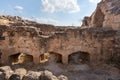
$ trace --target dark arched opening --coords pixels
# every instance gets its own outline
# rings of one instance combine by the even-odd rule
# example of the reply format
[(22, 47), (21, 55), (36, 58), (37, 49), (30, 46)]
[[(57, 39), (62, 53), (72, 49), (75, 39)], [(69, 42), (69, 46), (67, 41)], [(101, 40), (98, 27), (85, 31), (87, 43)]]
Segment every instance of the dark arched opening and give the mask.
[(10, 64), (14, 65), (15, 64), (19, 64), (26, 63), (33, 62), (33, 57), (34, 56), (23, 53), (16, 53), (18, 54), (11, 55), (9, 56), (9, 60)]
[(59, 54), (54, 52), (50, 52), (49, 62), (62, 63), (62, 55)]
[(62, 55), (59, 54), (54, 52), (48, 52), (50, 53), (45, 53), (41, 55), (40, 56), (40, 63), (46, 63), (44, 62), (55, 63), (62, 63)]
[(41, 54), (40, 57), (40, 63), (44, 63), (48, 61), (49, 59), (49, 53), (43, 53), (45, 54)]
[(89, 53), (85, 52), (77, 51), (79, 52), (75, 52), (69, 55), (68, 60), (69, 64), (80, 64), (89, 63), (90, 61), (90, 57)]

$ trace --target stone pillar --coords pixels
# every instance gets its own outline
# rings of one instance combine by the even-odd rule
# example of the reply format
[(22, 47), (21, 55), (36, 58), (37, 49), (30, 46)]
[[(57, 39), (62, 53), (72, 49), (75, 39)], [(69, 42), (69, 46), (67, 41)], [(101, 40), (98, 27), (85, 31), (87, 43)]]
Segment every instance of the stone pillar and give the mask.
[(33, 57), (33, 61), (35, 64), (39, 64), (40, 63), (39, 56), (40, 55), (36, 56), (38, 55), (34, 56)]
[(9, 64), (8, 56), (2, 55), (1, 58), (1, 63), (4, 64)]
[(68, 64), (68, 56), (62, 56), (62, 63), (64, 64)]

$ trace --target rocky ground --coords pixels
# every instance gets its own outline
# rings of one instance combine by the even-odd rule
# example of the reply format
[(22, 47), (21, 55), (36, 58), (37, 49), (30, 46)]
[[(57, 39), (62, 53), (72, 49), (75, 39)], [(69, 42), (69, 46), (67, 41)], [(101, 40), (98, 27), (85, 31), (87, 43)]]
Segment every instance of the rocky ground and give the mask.
[(4, 67), (0, 67), (0, 80), (68, 80), (68, 78), (66, 76), (62, 75), (61, 75), (57, 77), (54, 75), (53, 74), (53, 73), (47, 70), (41, 71), (29, 71), (31, 70), (28, 71), (24, 68), (20, 68), (13, 70), (12, 70), (10, 66), (2, 66)]
[[(22, 64), (20, 66), (20, 64), (12, 66), (11, 67), (7, 66), (0, 67), (0, 80), (120, 80), (120, 70), (114, 67), (110, 66), (106, 65), (108, 64), (100, 65), (94, 65), (82, 64), (76, 65), (78, 64), (73, 64), (65, 65), (61, 64), (57, 63), (59, 64), (53, 64), (55, 63), (50, 64), (44, 63), (46, 64), (41, 64), (37, 65), (29, 64), (26, 65)], [(18, 78), (20, 79), (17, 79)]]

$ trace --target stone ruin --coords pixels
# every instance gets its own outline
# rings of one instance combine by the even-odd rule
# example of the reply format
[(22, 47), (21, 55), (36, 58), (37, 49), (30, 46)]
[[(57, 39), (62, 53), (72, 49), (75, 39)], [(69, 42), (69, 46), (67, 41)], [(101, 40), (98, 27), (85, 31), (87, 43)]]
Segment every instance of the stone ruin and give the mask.
[(27, 71), (27, 70), (23, 68), (15, 69), (17, 70), (12, 70), (11, 67), (7, 66), (3, 66), (5, 67), (0, 67), (0, 80), (68, 80), (68, 78), (67, 77), (63, 75), (59, 75), (58, 77), (56, 76), (51, 72), (47, 70), (43, 71), (29, 71), (31, 70)]
[(69, 64), (113, 64), (118, 68), (120, 69), (120, 0), (102, 0), (98, 5), (96, 9), (93, 14), (89, 17), (84, 18), (82, 26), (77, 28), (69, 26), (68, 27), (64, 26), (61, 27), (52, 25), (44, 24), (40, 24), (33, 21), (25, 20), (24, 20), (17, 16), (11, 17), (13, 16), (0, 16), (0, 64), (5, 65), (12, 65), (25, 63), (30, 63), (32, 62), (36, 64), (51, 63), (56, 63), (54, 64), (60, 63), (64, 65)]
[[(24, 20), (19, 17), (15, 16), (16, 17), (8, 16), (1, 16), (0, 19), (0, 58), (1, 63), (6, 64), (16, 64), (20, 63), (33, 62), (36, 64), (42, 63), (50, 60), (51, 61), (60, 62), (64, 64), (69, 64), (69, 62), (76, 63), (86, 62), (89, 63), (108, 63), (111, 58), (116, 58), (116, 60), (120, 57), (116, 57), (114, 56), (119, 55), (120, 55), (120, 18), (120, 5), (118, 4), (120, 1), (118, 0), (111, 1), (107, 0), (106, 0), (99, 3), (95, 11), (92, 15), (91, 17), (86, 17), (84, 18), (82, 27), (78, 28), (61, 27), (50, 25), (44, 24), (40, 24), (32, 21), (26, 20)], [(88, 26), (86, 29), (86, 25)], [(117, 9), (112, 9), (115, 8)], [(3, 24), (2, 22), (3, 19)], [(55, 58), (50, 58), (53, 57)]]
[(78, 59), (84, 60), (82, 59), (88, 60), (89, 63), (105, 63), (114, 55), (119, 55), (120, 51), (119, 46), (120, 48), (120, 31), (118, 30), (99, 29), (98, 28), (84, 29), (69, 29), (64, 32), (60, 33), (59, 32), (49, 35), (40, 35), (34, 28), (22, 27), (16, 27), (12, 26), (12, 27), (5, 26), (1, 26), (0, 48), (1, 58), (1, 63), (8, 64), (19, 62), (33, 61), (34, 63), (38, 64), (43, 61), (46, 60), (51, 57), (55, 57), (55, 61), (59, 62), (60, 61), (64, 64), (68, 64), (71, 59), (76, 55), (80, 57)]
[[(94, 27), (107, 28), (115, 30), (120, 30), (120, 1), (118, 0), (103, 0), (99, 3), (98, 4), (98, 5), (96, 9), (90, 17), (86, 16), (87, 17), (84, 17), (83, 21), (82, 28), (86, 28), (87, 25), (88, 25), (90, 27)], [(87, 24), (86, 26), (86, 22)]]

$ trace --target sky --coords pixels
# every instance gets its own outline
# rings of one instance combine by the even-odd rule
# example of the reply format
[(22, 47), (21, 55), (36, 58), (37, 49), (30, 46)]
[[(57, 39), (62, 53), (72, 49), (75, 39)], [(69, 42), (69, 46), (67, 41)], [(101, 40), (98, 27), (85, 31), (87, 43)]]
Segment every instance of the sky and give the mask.
[(90, 16), (95, 10), (98, 2), (100, 2), (100, 0), (2, 0), (0, 3), (0, 15), (6, 15), (19, 16), (23, 18), (33, 20), (38, 22), (41, 23), (51, 24), (59, 26), (59, 25), (64, 26), (80, 26), (81, 24), (81, 22), (84, 16)]

